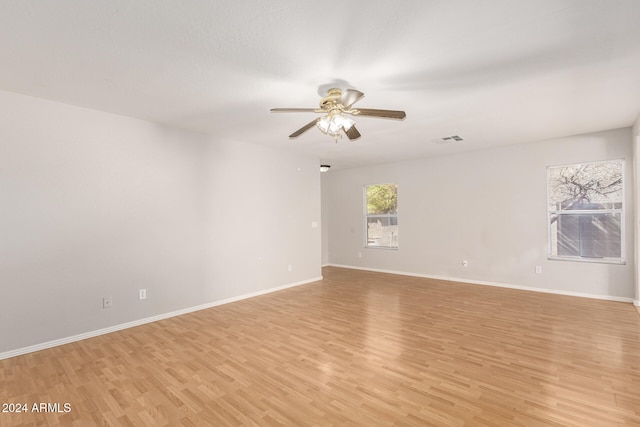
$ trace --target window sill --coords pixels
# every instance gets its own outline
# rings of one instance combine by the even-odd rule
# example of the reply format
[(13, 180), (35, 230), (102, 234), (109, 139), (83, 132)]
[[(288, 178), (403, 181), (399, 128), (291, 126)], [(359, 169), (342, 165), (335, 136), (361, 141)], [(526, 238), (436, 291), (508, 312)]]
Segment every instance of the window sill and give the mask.
[(566, 257), (558, 256), (549, 256), (547, 260), (558, 261), (569, 261), (591, 263), (607, 264), (622, 265), (626, 265), (626, 260), (617, 258), (587, 258), (564, 256)]

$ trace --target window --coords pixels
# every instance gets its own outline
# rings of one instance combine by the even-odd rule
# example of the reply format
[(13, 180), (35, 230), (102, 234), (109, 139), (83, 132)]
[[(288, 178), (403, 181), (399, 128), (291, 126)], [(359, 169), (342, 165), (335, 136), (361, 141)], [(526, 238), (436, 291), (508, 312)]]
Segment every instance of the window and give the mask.
[(377, 184), (365, 186), (365, 214), (366, 242), (365, 246), (371, 248), (378, 248), (397, 249), (398, 245), (398, 219), (397, 184)]
[(549, 258), (554, 259), (624, 263), (624, 221), (623, 198), (623, 178), (624, 160), (614, 160), (554, 167), (548, 167), (548, 207), (549, 229)]

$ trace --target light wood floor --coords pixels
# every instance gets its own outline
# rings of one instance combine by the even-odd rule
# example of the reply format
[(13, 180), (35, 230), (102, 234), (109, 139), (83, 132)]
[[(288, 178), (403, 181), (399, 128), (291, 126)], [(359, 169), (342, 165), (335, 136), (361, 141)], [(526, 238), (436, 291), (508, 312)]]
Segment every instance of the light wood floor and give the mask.
[(239, 425), (488, 426), (593, 426), (640, 425), (640, 317), (631, 304), (602, 301), (326, 267), (322, 281), (10, 359), (0, 361), (0, 403), (70, 403), (71, 413), (0, 413), (1, 426), (44, 425), (182, 426)]

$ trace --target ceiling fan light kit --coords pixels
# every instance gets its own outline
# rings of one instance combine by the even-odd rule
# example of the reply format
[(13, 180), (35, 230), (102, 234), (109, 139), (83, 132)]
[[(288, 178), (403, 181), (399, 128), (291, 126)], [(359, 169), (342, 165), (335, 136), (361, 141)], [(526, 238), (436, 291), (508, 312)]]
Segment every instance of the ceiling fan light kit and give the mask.
[(349, 130), (355, 123), (353, 120), (340, 114), (331, 113), (327, 115), (322, 117), (318, 120), (316, 124), (319, 129), (324, 133), (336, 138), (340, 136), (343, 128), (345, 132)]
[(329, 90), (327, 95), (321, 99), (319, 108), (273, 108), (270, 112), (308, 112), (323, 113), (325, 115), (310, 122), (290, 135), (289, 138), (295, 138), (315, 126), (324, 133), (334, 138), (337, 143), (337, 138), (342, 136), (342, 132), (351, 140), (359, 139), (361, 135), (355, 126), (355, 121), (345, 115), (378, 117), (380, 118), (403, 119), (406, 117), (405, 111), (372, 109), (355, 109), (351, 108), (354, 103), (364, 97), (364, 93), (354, 89), (347, 89), (343, 92), (341, 89), (333, 88)]

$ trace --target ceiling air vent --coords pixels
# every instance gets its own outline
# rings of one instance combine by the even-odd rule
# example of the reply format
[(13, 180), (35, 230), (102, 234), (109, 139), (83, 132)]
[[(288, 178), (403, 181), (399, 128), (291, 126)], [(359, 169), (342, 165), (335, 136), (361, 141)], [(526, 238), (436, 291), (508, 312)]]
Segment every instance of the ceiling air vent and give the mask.
[(452, 141), (463, 141), (463, 138), (458, 135), (451, 135), (453, 136), (443, 137), (442, 140), (443, 141), (447, 142)]

